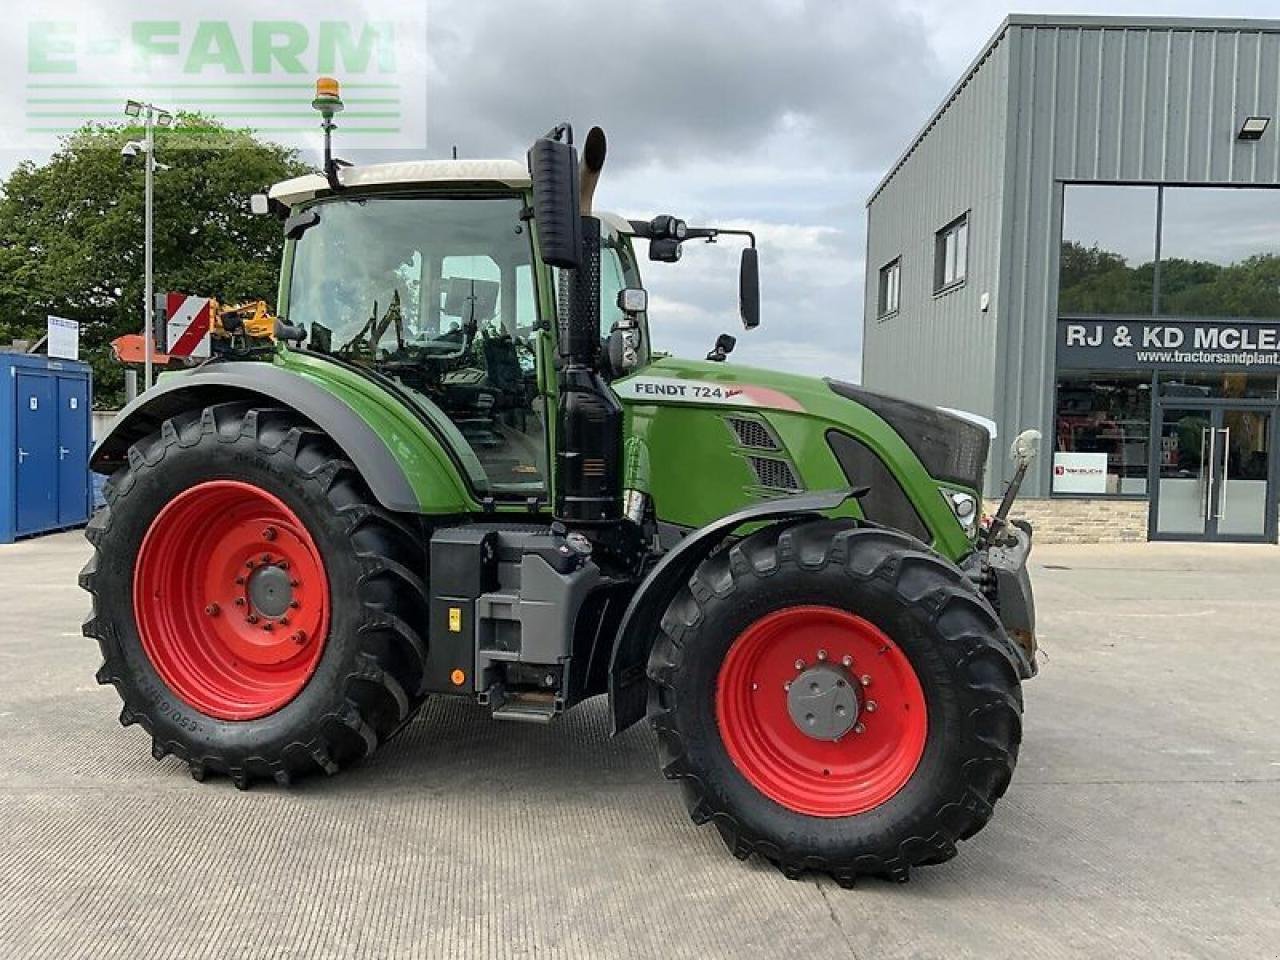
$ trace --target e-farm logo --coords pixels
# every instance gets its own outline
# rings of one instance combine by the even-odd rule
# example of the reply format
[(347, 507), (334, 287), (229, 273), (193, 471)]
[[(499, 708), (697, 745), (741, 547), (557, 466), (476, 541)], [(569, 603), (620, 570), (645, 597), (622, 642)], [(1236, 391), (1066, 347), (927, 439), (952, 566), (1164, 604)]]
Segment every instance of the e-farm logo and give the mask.
[(235, 128), (249, 128), (267, 138), (293, 147), (315, 147), (319, 141), (319, 117), (310, 107), (315, 77), (328, 74), (341, 80), (346, 109), (338, 118), (337, 142), (348, 149), (379, 148), (422, 150), (426, 148), (426, 18), (423, 0), (361, 0), (357, 3), (314, 0), (305, 5), (246, 4), (243, 16), (227, 16), (239, 5), (205, 0), (182, 4), (180, 16), (169, 15), (162, 5), (134, 0), (81, 0), (39, 4), (25, 19), (25, 108), (21, 146), (43, 150), (87, 122), (122, 121), (125, 100), (147, 101), (170, 113), (196, 112)]

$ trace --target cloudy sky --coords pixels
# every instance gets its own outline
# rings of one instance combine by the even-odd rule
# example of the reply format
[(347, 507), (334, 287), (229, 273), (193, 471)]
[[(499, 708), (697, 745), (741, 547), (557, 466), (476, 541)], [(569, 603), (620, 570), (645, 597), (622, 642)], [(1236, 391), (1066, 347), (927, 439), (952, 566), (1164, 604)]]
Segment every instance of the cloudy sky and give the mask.
[[(597, 204), (634, 217), (670, 211), (694, 223), (753, 227), (761, 236), (763, 326), (740, 337), (735, 361), (852, 378), (859, 374), (866, 197), (1009, 10), (989, 0), (901, 0), (895, 4), (865, 0), (654, 0), (587, 4), (577, 0), (525, 0), (517, 6), (496, 0), (427, 0), (427, 155), (444, 157), (455, 144), (463, 156), (521, 156), (529, 141), (563, 116), (581, 129), (599, 123), (609, 134), (609, 160)], [(691, 246), (679, 265), (647, 264), (654, 342), (661, 348), (701, 357), (721, 331), (743, 334), (736, 318), (736, 248)], [(1070, 12), (1261, 17), (1276, 16), (1275, 0), (1166, 0), (1162, 3), (1078, 3)], [(219, 14), (260, 18), (278, 9), (264, 0), (222, 0)], [(25, 157), (40, 158), (41, 150), (0, 151), (0, 176)], [(85, 0), (71, 5), (87, 20), (121, 0)], [(22, 59), (21, 38), (10, 32), (0, 39), (0, 58)], [(1060, 12), (1069, 4), (1021, 2), (1020, 12)], [(344, 144), (343, 155), (382, 160), (405, 154), (358, 152)], [(8, 117), (0, 105), (0, 135)]]

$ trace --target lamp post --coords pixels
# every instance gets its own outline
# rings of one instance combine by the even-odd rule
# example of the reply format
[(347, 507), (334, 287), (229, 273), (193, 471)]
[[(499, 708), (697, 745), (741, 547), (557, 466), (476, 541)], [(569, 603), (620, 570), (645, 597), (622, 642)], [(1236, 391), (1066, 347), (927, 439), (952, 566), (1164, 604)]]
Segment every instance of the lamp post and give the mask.
[(128, 100), (125, 106), (125, 114), (133, 118), (144, 117), (145, 139), (141, 144), (131, 143), (126, 145), (123, 156), (129, 161), (139, 151), (143, 154), (145, 191), (144, 212), (144, 366), (143, 391), (150, 389), (153, 381), (154, 332), (153, 247), (154, 217), (154, 175), (156, 168), (154, 131), (156, 126), (167, 127), (172, 123), (172, 114), (150, 103)]

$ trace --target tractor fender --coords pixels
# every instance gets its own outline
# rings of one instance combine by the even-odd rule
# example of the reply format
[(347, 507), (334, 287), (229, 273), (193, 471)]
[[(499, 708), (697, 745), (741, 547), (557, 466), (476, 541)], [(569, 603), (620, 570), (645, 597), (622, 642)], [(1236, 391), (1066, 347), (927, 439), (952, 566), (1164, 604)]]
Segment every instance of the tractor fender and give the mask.
[(388, 448), (384, 440), (341, 399), (311, 380), (264, 362), (227, 362), (206, 365), (179, 375), (164, 377), (153, 387), (122, 409), (91, 455), (90, 468), (96, 472), (109, 474), (128, 462), (128, 450), (136, 442), (158, 429), (164, 420), (184, 410), (232, 400), (249, 399), (292, 408), (321, 428), (353, 463), (380, 504), (388, 510), (399, 512), (419, 512), (419, 501), (405, 473)]
[(609, 695), (615, 735), (642, 719), (646, 713), (647, 693), (646, 670), (648, 658), (663, 615), (676, 591), (691, 577), (698, 566), (737, 528), (750, 524), (764, 524), (824, 514), (837, 508), (850, 499), (863, 496), (869, 488), (863, 487), (801, 494), (764, 501), (726, 516), (692, 532), (664, 556), (641, 583), (632, 597), (619, 625), (612, 648), (609, 670)]

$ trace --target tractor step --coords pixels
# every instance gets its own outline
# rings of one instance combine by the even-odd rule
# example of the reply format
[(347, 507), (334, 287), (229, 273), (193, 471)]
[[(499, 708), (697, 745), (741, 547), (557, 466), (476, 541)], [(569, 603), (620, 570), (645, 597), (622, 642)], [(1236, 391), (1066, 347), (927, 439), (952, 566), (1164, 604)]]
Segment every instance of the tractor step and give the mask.
[(530, 691), (524, 692), (506, 693), (500, 704), (493, 709), (492, 715), (494, 719), (544, 724), (550, 723), (558, 711), (555, 693), (548, 691)]

